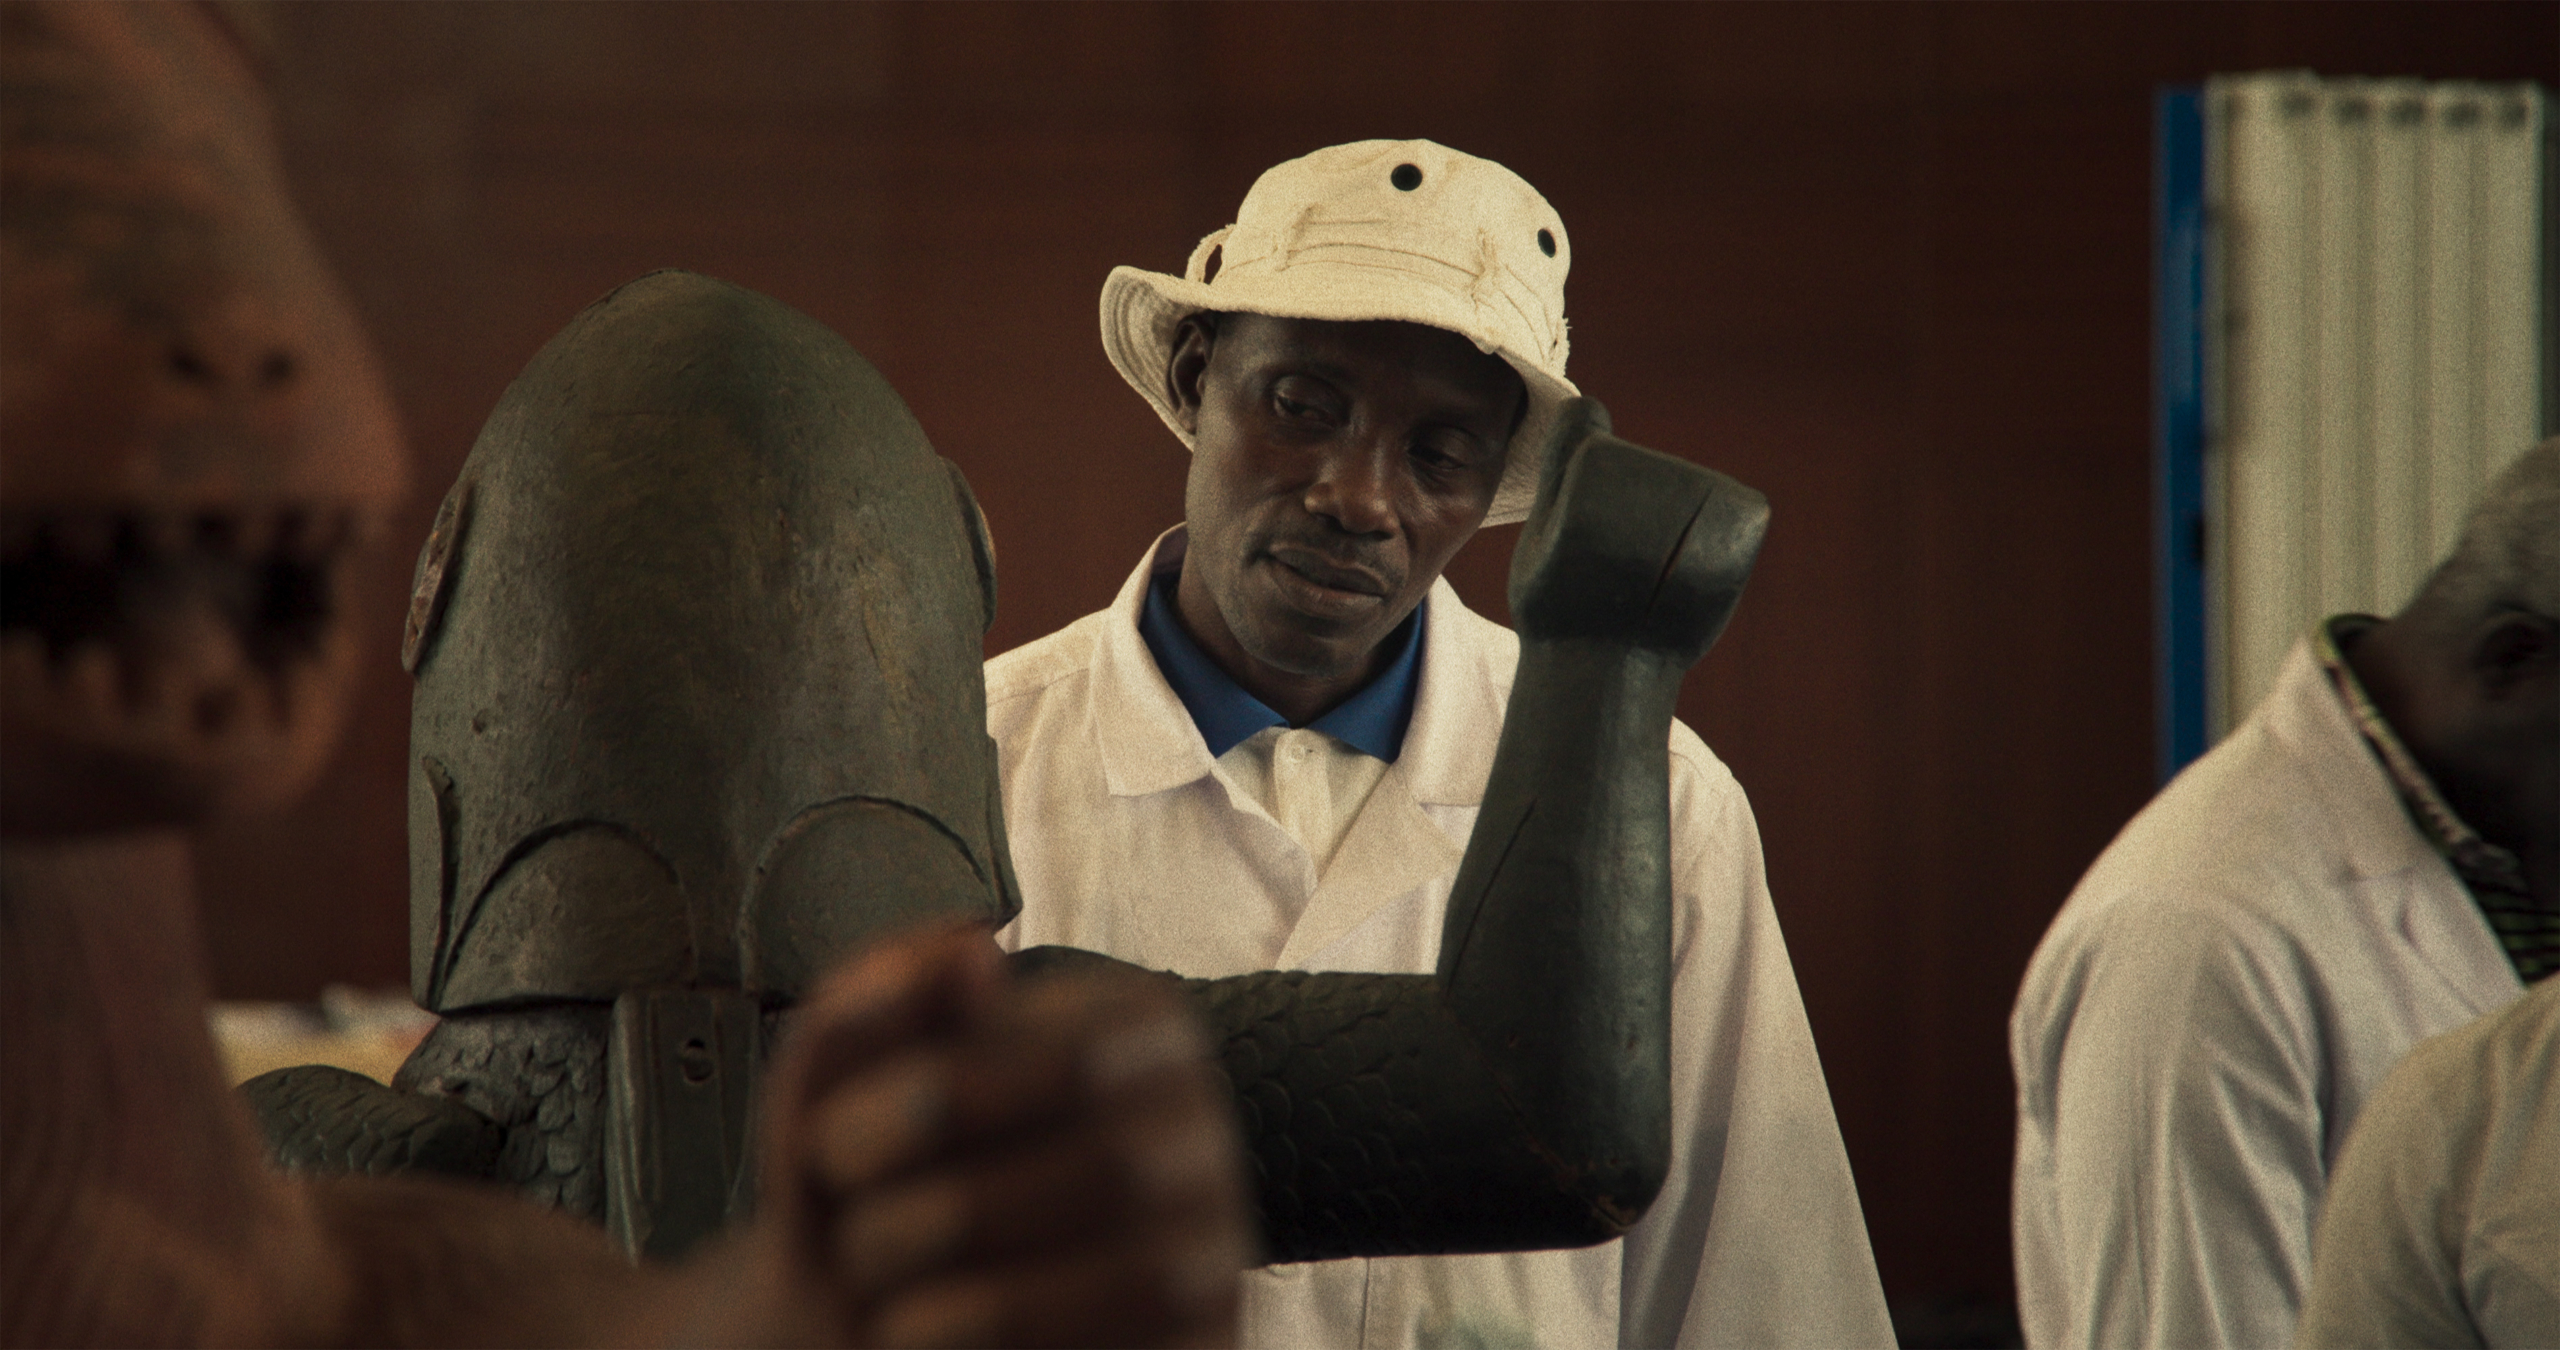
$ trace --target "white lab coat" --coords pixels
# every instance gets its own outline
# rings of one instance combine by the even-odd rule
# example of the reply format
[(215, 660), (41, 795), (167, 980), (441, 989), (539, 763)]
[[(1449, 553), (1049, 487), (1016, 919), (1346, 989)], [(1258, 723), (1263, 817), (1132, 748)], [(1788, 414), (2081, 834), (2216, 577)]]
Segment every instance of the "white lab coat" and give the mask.
[(2342, 1152), (2317, 1234), (2315, 1275), (2294, 1343), (2301, 1350), (2359, 1347), (2560, 1347), (2560, 978), (2548, 978), (2503, 1011), (2415, 1047), (2373, 1095)]
[[(1856, 1193), (1765, 882), (1755, 824), (1740, 786), (1691, 731), (1674, 725), (1671, 762), (1675, 978), (1671, 1013), (1675, 1155), (1660, 1197), (1628, 1239), (1578, 1251), (1341, 1261), (1277, 1266), (1246, 1277), (1246, 1344), (1299, 1347), (1709, 1345), (1888, 1346), (1892, 1339)], [(1368, 797), (1323, 873), (1271, 815), (1220, 777), (1189, 714), (1158, 671), (1136, 627), (1149, 575), (1179, 556), (1179, 530), (1151, 549), (1110, 608), (988, 663), (988, 704), (1024, 913), (999, 936), (1008, 947), (1070, 944), (1198, 978), (1270, 969), (1410, 973), (1435, 969), (1443, 909), (1488, 777), (1518, 651), (1513, 634), (1467, 610), (1444, 580), (1432, 590), (1417, 699), (1401, 754)]]
[(2310, 1273), (2312, 1235), (2329, 1167), (2367, 1094), (2414, 1043), (2503, 1006), (2523, 988), (2476, 905), (2407, 813), (2305, 640), (2291, 653), (2266, 701), (2221, 744), (2179, 776), (2123, 830), (2073, 891), (2030, 963), (2010, 1024), (2018, 1094), (2013, 1230), (2022, 1321), (2030, 1347), (2273, 1347), (2288, 1343)]

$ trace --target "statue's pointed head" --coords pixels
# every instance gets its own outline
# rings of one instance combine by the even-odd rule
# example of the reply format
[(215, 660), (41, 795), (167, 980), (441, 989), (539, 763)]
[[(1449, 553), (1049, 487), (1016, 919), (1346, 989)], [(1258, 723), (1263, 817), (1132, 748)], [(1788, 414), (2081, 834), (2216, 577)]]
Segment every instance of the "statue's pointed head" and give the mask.
[(832, 958), (871, 933), (930, 916), (1009, 918), (1014, 905), (986, 730), (979, 642), (993, 610), (993, 557), (970, 491), (874, 369), (824, 326), (764, 296), (693, 274), (662, 271), (594, 304), (541, 351), (500, 401), (443, 504), (419, 566), (404, 656), (415, 671), (412, 780), (413, 978), (422, 1003), (444, 1010), (539, 999), (602, 998), (649, 984), (741, 985), (787, 999)]

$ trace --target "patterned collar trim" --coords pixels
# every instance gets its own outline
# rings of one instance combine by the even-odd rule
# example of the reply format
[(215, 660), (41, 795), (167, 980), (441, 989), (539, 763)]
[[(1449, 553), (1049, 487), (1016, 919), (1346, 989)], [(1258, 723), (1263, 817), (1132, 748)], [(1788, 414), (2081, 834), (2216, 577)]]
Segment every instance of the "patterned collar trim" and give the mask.
[(2520, 861), (2514, 853), (2483, 838), (2456, 813), (2380, 713), (2345, 658), (2344, 649), (2358, 635), (2382, 622), (2371, 615), (2349, 614), (2331, 617), (2317, 626), (2314, 636), (2315, 654), (2335, 686), (2353, 721), (2393, 782), (2414, 822), (2475, 894), (2485, 891), (2521, 897), (2529, 895)]

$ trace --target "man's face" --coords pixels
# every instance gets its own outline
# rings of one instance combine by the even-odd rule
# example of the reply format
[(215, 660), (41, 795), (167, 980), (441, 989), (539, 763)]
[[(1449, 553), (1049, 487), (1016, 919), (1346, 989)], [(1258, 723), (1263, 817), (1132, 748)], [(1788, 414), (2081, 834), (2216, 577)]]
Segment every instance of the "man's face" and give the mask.
[(1482, 523), (1503, 475), (1507, 442), (1525, 403), (1523, 382), (1507, 364), (1452, 332), (1407, 322), (1332, 322), (1237, 314), (1188, 321), (1178, 333), (1167, 383), (1196, 445), (1186, 496), (1189, 549), (1180, 588), (1182, 617), (1197, 639), (1245, 686), (1292, 720), (1305, 721), (1367, 682), (1381, 641), (1416, 607), (1451, 557)]

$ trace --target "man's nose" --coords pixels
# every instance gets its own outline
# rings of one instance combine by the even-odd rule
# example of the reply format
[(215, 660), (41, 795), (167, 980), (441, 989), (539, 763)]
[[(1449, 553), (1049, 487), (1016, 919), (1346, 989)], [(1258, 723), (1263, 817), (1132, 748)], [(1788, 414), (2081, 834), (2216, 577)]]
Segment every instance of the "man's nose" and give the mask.
[(1340, 529), (1353, 535), (1384, 535), (1393, 531), (1394, 470), (1401, 457), (1385, 446), (1364, 441), (1338, 445), (1322, 457), (1305, 493), (1305, 507), (1313, 514), (1329, 519)]

